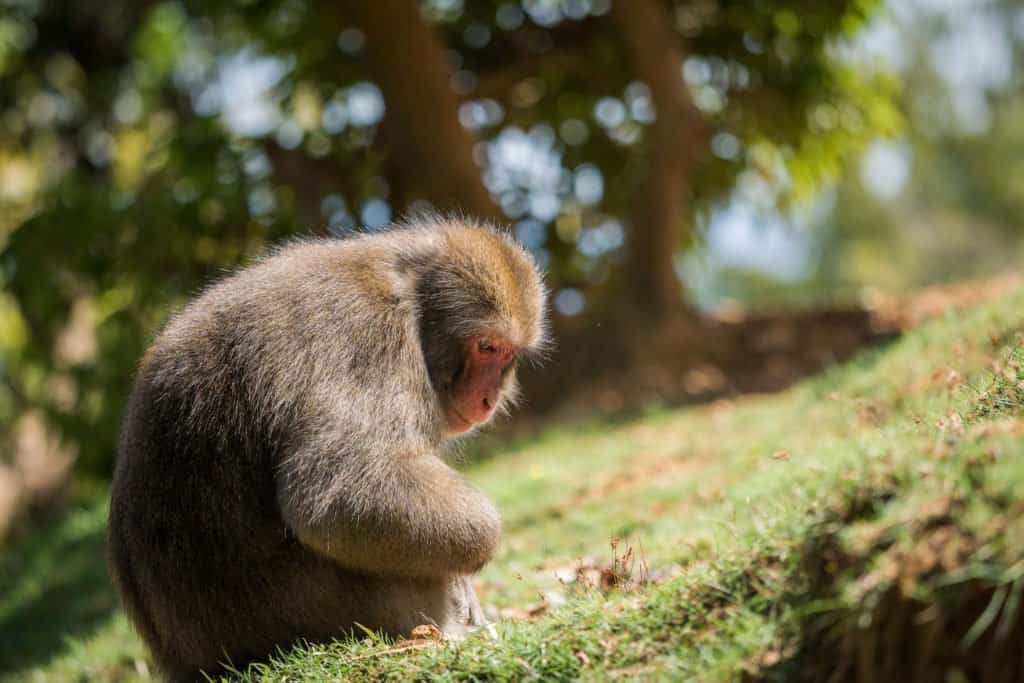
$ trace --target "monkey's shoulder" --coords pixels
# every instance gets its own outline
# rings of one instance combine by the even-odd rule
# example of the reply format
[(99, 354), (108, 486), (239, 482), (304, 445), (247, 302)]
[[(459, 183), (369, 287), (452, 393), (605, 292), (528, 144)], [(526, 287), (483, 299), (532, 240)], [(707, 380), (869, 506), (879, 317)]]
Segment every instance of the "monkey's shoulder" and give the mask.
[[(367, 240), (316, 240), (295, 243), (208, 286), (167, 322), (143, 357), (142, 368), (157, 366), (167, 371), (179, 367), (183, 373), (200, 367), (206, 375), (221, 376), (227, 368), (240, 368), (259, 374), (279, 374), (302, 358), (315, 357), (321, 362), (342, 362), (365, 347), (379, 348), (381, 339), (394, 343), (407, 337), (414, 328), (414, 275), (391, 250)], [(359, 249), (350, 248), (357, 242), (364, 242)]]

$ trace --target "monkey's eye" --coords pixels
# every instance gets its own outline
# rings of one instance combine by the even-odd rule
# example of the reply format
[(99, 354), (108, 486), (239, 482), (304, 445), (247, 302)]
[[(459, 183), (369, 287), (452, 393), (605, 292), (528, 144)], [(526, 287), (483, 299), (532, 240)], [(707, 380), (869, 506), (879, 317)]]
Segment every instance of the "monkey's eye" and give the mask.
[(490, 343), (482, 340), (478, 342), (478, 351), (482, 353), (488, 354), (496, 352), (496, 347)]

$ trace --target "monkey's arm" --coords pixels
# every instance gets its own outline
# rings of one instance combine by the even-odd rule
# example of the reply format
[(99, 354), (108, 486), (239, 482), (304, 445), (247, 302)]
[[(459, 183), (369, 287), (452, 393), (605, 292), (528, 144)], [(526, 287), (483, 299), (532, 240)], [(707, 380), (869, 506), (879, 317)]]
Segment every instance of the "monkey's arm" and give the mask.
[(500, 537), (500, 518), (491, 501), (464, 482), (459, 475), (433, 454), (406, 456), (379, 454), (374, 458), (352, 455), (341, 461), (322, 453), (304, 453), (290, 459), (278, 472), (278, 496), (284, 520), (302, 543), (350, 570), (376, 574), (432, 577), (477, 571), (492, 558)]

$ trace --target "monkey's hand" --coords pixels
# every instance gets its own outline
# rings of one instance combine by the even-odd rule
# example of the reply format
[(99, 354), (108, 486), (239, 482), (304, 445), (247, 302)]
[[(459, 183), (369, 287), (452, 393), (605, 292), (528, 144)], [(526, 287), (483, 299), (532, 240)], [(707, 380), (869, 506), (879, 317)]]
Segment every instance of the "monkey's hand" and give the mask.
[(407, 456), (380, 455), (364, 462), (356, 456), (344, 463), (323, 454), (319, 457), (294, 457), (278, 471), (278, 497), (284, 521), (303, 544), (350, 570), (381, 575), (433, 577), (475, 573), (491, 559), (500, 540), (501, 524), (496, 508), (486, 496), (469, 486), (457, 473), (433, 455)]

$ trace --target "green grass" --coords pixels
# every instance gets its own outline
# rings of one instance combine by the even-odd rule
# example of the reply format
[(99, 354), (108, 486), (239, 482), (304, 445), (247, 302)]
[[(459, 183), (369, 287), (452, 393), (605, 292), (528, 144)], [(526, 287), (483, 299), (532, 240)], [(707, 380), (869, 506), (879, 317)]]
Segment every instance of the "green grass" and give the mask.
[[(677, 410), (660, 409), (626, 423), (561, 426), (467, 470), (468, 477), (496, 499), (504, 515), (506, 536), (501, 553), (479, 578), (481, 600), (510, 616), (524, 616), (532, 606), (539, 617), (499, 623), (496, 638), (479, 633), (462, 642), (408, 649), (379, 638), (295, 648), (243, 674), (248, 680), (606, 680), (610, 678), (686, 680), (959, 680), (1014, 680), (1024, 666), (1015, 647), (1024, 635), (1024, 465), (1024, 292), (932, 322), (891, 344), (778, 395)], [(146, 680), (150, 675), (144, 653), (119, 612), (103, 574), (102, 535), (105, 506), (88, 503), (0, 558), (0, 674), (19, 680)], [(618, 580), (611, 589), (565, 581), (577, 567)]]

